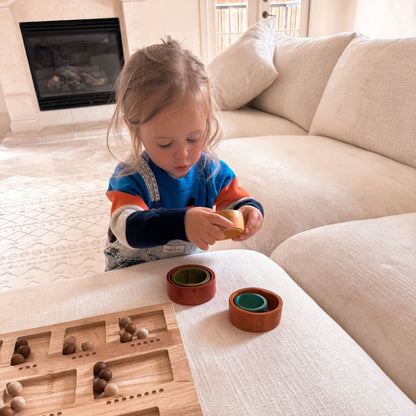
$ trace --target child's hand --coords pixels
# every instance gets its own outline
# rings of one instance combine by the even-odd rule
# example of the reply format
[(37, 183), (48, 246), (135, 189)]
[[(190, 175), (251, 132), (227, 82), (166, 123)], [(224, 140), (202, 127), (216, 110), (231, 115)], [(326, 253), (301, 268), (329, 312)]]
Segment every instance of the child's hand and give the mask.
[(195, 207), (187, 210), (185, 217), (185, 230), (188, 240), (196, 245), (203, 250), (208, 250), (209, 246), (215, 243), (216, 239), (220, 239), (224, 238), (224, 233), (217, 226), (221, 226), (227, 229), (233, 227), (233, 223), (220, 215), (217, 215), (213, 209), (200, 207)]
[(236, 237), (231, 240), (236, 241), (243, 241), (249, 238), (255, 234), (261, 227), (263, 222), (263, 217), (261, 213), (258, 209), (253, 206), (249, 205), (244, 205), (237, 210), (242, 211), (243, 215), (245, 224), (245, 229), (243, 233)]

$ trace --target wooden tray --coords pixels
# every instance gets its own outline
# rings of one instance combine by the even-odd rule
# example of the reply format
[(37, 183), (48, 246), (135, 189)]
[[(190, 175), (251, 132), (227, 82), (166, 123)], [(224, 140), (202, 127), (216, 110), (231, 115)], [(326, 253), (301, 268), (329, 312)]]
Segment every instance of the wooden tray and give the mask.
[[(7, 405), (11, 398), (6, 391), (7, 383), (18, 380), (23, 386), (22, 396), (26, 399), (26, 407), (15, 415), (22, 416), (93, 416), (100, 415), (135, 416), (198, 416), (202, 413), (175, 316), (172, 304), (168, 303), (123, 311), (39, 328), (0, 335), (0, 396)], [(114, 396), (97, 395), (93, 390), (93, 367), (97, 361), (104, 361), (112, 372), (112, 380), (119, 388), (118, 394)], [(130, 316), (137, 328), (144, 327), (150, 332), (147, 339), (133, 338), (132, 342), (120, 343), (118, 319), (122, 316)], [(11, 360), (17, 339), (23, 337), (27, 339), (31, 352), (23, 364), (11, 365)], [(62, 354), (63, 340), (68, 335), (73, 335), (76, 339), (76, 352), (68, 355)], [(90, 339), (94, 344), (94, 348), (88, 351), (81, 351), (81, 343)]]

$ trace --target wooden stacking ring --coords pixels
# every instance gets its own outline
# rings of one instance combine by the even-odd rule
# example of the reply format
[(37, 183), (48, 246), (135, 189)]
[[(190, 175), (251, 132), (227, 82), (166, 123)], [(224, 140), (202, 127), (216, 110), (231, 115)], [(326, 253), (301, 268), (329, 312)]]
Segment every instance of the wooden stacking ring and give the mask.
[[(265, 289), (252, 287), (241, 289), (231, 294), (229, 298), (229, 318), (231, 323), (238, 328), (244, 330), (252, 332), (264, 332), (273, 329), (279, 325), (281, 318), (283, 303), (282, 299), (275, 293)], [(236, 298), (244, 294), (256, 294), (266, 299), (267, 303), (267, 312), (252, 311), (242, 308), (236, 304)], [(240, 297), (237, 301), (237, 304), (239, 301)]]
[(235, 297), (234, 302), (237, 306), (248, 311), (260, 313), (267, 312), (267, 301), (265, 297), (256, 293), (241, 293)]
[(179, 266), (169, 271), (167, 275), (167, 292), (170, 299), (176, 303), (186, 305), (198, 305), (206, 302), (213, 298), (216, 291), (216, 284), (215, 273), (210, 269), (204, 266), (190, 264), (188, 265)]
[(200, 286), (205, 284), (211, 279), (211, 275), (209, 271), (199, 266), (186, 266), (179, 269), (172, 273), (171, 278), (172, 282), (179, 286), (190, 287)]
[(231, 221), (233, 223), (233, 227), (231, 229), (227, 229), (223, 227), (219, 226), (220, 230), (224, 233), (225, 237), (221, 240), (230, 239), (236, 237), (245, 231), (245, 227), (244, 218), (241, 211), (235, 210), (229, 209), (231, 210), (224, 210), (216, 211), (216, 214), (220, 215)]

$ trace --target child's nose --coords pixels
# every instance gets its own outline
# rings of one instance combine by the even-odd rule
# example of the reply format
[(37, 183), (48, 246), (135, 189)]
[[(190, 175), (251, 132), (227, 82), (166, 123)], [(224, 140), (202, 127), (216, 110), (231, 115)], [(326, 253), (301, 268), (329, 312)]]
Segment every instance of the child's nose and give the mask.
[(177, 149), (176, 153), (176, 157), (178, 158), (187, 157), (189, 153), (189, 150), (187, 146), (181, 146)]

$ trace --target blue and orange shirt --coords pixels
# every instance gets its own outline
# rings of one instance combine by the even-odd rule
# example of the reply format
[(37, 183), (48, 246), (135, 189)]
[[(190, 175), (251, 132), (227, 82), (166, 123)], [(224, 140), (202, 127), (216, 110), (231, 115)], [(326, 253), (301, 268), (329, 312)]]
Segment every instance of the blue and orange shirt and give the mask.
[(243, 205), (253, 205), (263, 213), (262, 206), (256, 201), (240, 186), (234, 173), (226, 163), (222, 161), (215, 162), (204, 154), (185, 177), (178, 179), (172, 177), (152, 162), (145, 152), (143, 158), (145, 167), (137, 172), (123, 177), (122, 171), (126, 166), (119, 164), (110, 180), (107, 196), (112, 203), (110, 228), (115, 237), (122, 243), (132, 248), (139, 248), (152, 247), (165, 244), (171, 240), (181, 240), (188, 241), (185, 231), (185, 217), (187, 209), (191, 207), (203, 207), (220, 209), (237, 209)]

